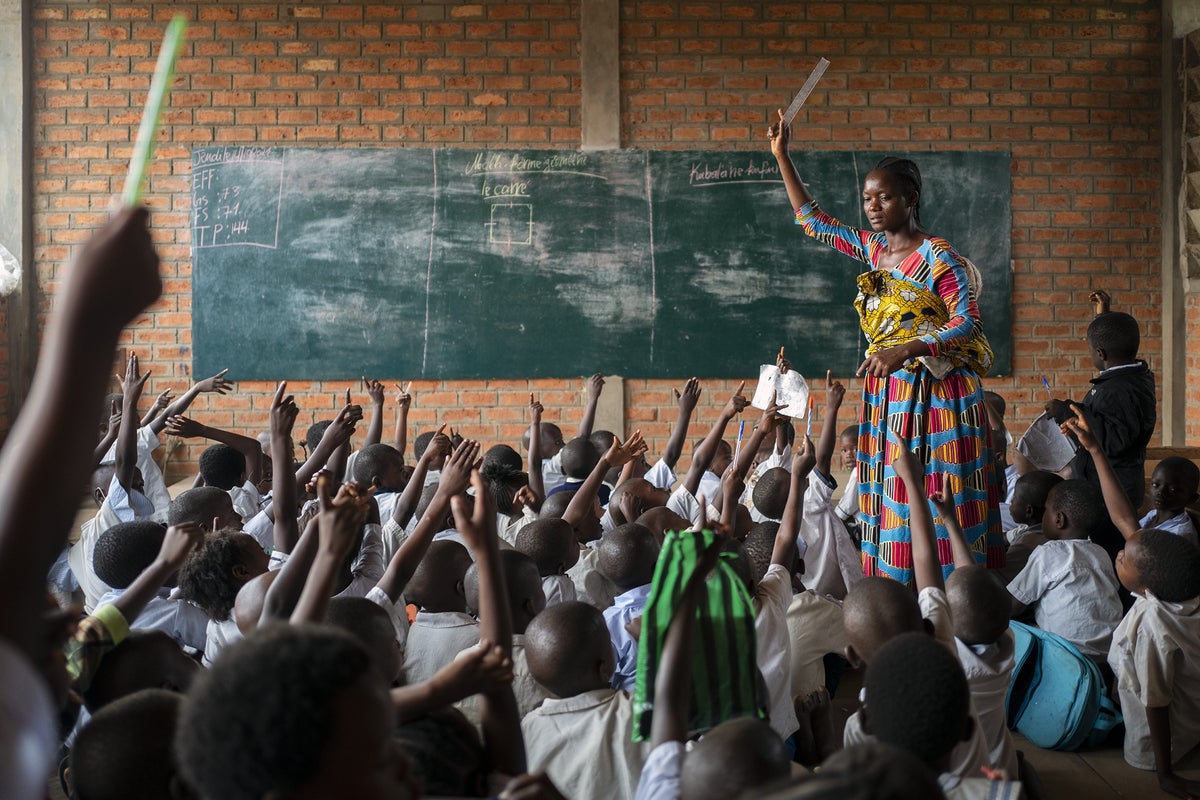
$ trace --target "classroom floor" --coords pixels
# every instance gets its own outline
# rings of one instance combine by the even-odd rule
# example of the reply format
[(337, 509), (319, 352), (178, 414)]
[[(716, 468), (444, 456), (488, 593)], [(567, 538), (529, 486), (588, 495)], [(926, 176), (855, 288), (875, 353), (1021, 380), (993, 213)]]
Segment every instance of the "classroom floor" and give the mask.
[[(1171, 797), (1159, 789), (1154, 773), (1133, 768), (1124, 762), (1120, 746), (1115, 744), (1104, 748), (1072, 753), (1042, 750), (1014, 733), (1017, 748), (1034, 768), (1041, 783), (1042, 796), (1049, 799), (1085, 797), (1089, 800), (1148, 800)], [(863, 674), (862, 670), (845, 672), (833, 703), (834, 730), (840, 731), (846, 718), (855, 711)], [(1189, 778), (1200, 780), (1200, 748), (1196, 748), (1182, 763), (1177, 771)]]

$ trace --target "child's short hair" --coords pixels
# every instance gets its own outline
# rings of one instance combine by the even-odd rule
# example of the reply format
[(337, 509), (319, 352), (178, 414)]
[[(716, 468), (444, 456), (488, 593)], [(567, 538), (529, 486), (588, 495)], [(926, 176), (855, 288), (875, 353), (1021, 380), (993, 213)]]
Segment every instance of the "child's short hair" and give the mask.
[(1136, 358), (1140, 344), (1140, 330), (1137, 320), (1127, 313), (1110, 311), (1097, 315), (1087, 327), (1087, 340), (1097, 350), (1103, 350), (1110, 361), (1121, 361)]
[(1042, 470), (1037, 470), (1019, 476), (1014, 485), (1012, 501), (1011, 505), (1020, 507), (1029, 506), (1044, 511), (1050, 491), (1056, 486), (1063, 482), (1063, 478), (1055, 473)]
[(332, 424), (333, 420), (324, 420), (316, 422), (307, 429), (305, 436), (305, 443), (307, 450), (310, 454), (316, 449), (329, 426)]
[(1071, 479), (1063, 481), (1052, 488), (1048, 495), (1047, 508), (1052, 508), (1066, 516), (1069, 526), (1076, 531), (1086, 531), (1089, 535), (1098, 530), (1109, 517), (1099, 489), (1088, 481), (1081, 479)]
[(910, 753), (892, 745), (872, 740), (837, 751), (822, 763), (820, 771), (803, 779), (792, 788), (763, 796), (763, 800), (927, 800), (944, 797), (936, 776), (931, 769)]
[(723, 722), (704, 735), (686, 757), (686, 764), (680, 775), (680, 799), (685, 800), (710, 800), (757, 795), (754, 790), (762, 789), (787, 778), (790, 774), (791, 758), (783, 741), (767, 722), (750, 716)]
[(178, 584), (181, 596), (198, 606), (217, 622), (228, 620), (237, 595), (243, 583), (234, 574), (234, 567), (244, 563), (246, 548), (250, 546), (258, 547), (257, 541), (247, 534), (226, 529), (207, 535), (202, 545), (191, 554), (180, 570)]
[(392, 621), (388, 614), (381, 606), (363, 597), (352, 597), (341, 596), (330, 599), (326, 611), (325, 622), (350, 634), (369, 651), (374, 663), (389, 685), (396, 679), (400, 672), (402, 663), (400, 648)]
[(951, 607), (955, 636), (967, 645), (981, 645), (995, 643), (1007, 629), (1011, 612), (1011, 598), (1005, 586), (992, 571), (981, 565), (958, 567), (946, 581), (946, 594)]
[[(549, 449), (560, 446), (563, 438), (560, 427), (555, 424), (547, 422), (542, 422), (539, 429), (542, 447), (544, 452)], [(522, 436), (522, 446), (528, 452), (530, 442), (529, 439), (529, 431), (527, 427)]]
[(156, 558), (161, 548), (166, 529), (159, 523), (148, 520), (135, 520), (114, 525), (97, 538), (93, 553), (93, 568), (97, 576), (109, 586), (115, 589), (126, 589)]
[(650, 583), (653, 577), (660, 547), (649, 529), (637, 523), (626, 523), (604, 534), (599, 542), (597, 564), (601, 573), (623, 592)]
[(603, 455), (609, 450), (616, 439), (615, 433), (602, 429), (593, 431), (588, 438), (596, 449), (599, 455)]
[[(394, 469), (398, 469), (403, 462), (403, 457), (400, 452), (390, 445), (382, 443), (378, 443), (368, 446), (359, 451), (354, 462), (353, 481), (364, 486), (372, 486), (377, 480), (381, 482), (388, 472)], [(398, 487), (384, 487), (392, 490)]]
[[(544, 608), (544, 595), (540, 573), (533, 559), (519, 550), (504, 548), (498, 554), (500, 569), (504, 576), (509, 605), (514, 621), (520, 616), (521, 606), (528, 601), (532, 601), (534, 615)], [(472, 563), (465, 574), (464, 585), (468, 611), (479, 612), (479, 576), (477, 563)], [(540, 607), (536, 600), (540, 595), (542, 599)], [(514, 633), (524, 633), (520, 629)]]
[(186, 655), (179, 644), (165, 632), (156, 630), (135, 630), (104, 656), (83, 693), (84, 704), (91, 714), (115, 701), (144, 689), (159, 688), (182, 693), (186, 691), (201, 670), (197, 662)]
[(588, 679), (593, 676), (596, 665), (604, 661), (611, 669), (614, 659), (611, 640), (601, 612), (590, 605), (576, 601), (567, 601), (546, 609), (531, 622), (526, 631), (526, 657), (531, 676), (540, 684), (560, 698), (567, 698), (595, 688)]
[(175, 741), (180, 768), (188, 783), (204, 797), (219, 797), (229, 800), (258, 800), (273, 791), (286, 791), (302, 785), (317, 773), (321, 759), (334, 733), (336, 705), (339, 696), (363, 679), (372, 668), (368, 652), (348, 634), (326, 626), (299, 626), (272, 623), (228, 649), (196, 683), (183, 710)]
[[(1156, 529), (1141, 530), (1137, 535), (1135, 566), (1145, 587), (1162, 601), (1174, 603), (1184, 602), (1200, 595), (1200, 549), (1184, 538), (1172, 533)], [(1127, 557), (1130, 549), (1127, 543), (1126, 552)]]
[(79, 733), (70, 752), (70, 779), (73, 786), (72, 796), (81, 800), (150, 800), (172, 796), (171, 787), (176, 772), (172, 744), (182, 703), (181, 694), (161, 689), (146, 689), (117, 700), (97, 712)]
[(431, 796), (454, 797), (486, 797), (487, 756), (475, 728), (457, 708), (447, 707), (399, 725), (393, 735), (401, 744), (412, 765), (414, 775), (419, 778), (426, 793)]
[(964, 672), (957, 657), (932, 637), (924, 633), (907, 633), (899, 636), (881, 647), (867, 667), (864, 686), (866, 693), (866, 730), (882, 742), (895, 745), (910, 752), (932, 767), (936, 767), (964, 737), (970, 709), (970, 692)]
[(419, 434), (414, 441), (413, 447), (414, 451), (414, 456), (419, 460), (423, 455), (430, 443), (436, 435), (437, 431), (426, 431)]
[(635, 522), (648, 528), (661, 544), (667, 532), (688, 530), (691, 523), (672, 510), (664, 506), (660, 506), (644, 511)]
[(235, 448), (219, 443), (206, 448), (201, 454), (199, 460), (199, 470), (207, 486), (227, 490), (240, 485), (246, 470), (245, 456)]
[(843, 429), (839, 434), (839, 439), (848, 437), (857, 441), (859, 432), (859, 429), (857, 425), (850, 425)]
[[(407, 599), (420, 607), (426, 607), (429, 611), (462, 610), (458, 603), (465, 603), (465, 599), (455, 600), (450, 596), (457, 593), (459, 584), (464, 581), (466, 572), (472, 562), (467, 549), (456, 541), (440, 540), (431, 543), (424, 557), (419, 564), (406, 588)], [(447, 609), (446, 604), (454, 607)]]
[(539, 518), (554, 518), (561, 519), (570, 503), (576, 493), (575, 491), (560, 491), (548, 496), (543, 503), (538, 514)]
[(791, 474), (781, 467), (775, 467), (767, 470), (760, 476), (754, 487), (752, 494), (754, 505), (758, 512), (769, 519), (776, 520), (781, 518), (785, 509), (790, 491)]
[(600, 459), (600, 453), (588, 438), (578, 437), (566, 443), (560, 452), (563, 473), (569, 480), (584, 480), (595, 468)]
[(849, 587), (843, 606), (844, 622), (848, 640), (860, 658), (869, 662), (877, 650), (884, 644), (899, 635), (924, 629), (924, 622), (916, 598), (908, 587), (892, 579), (871, 575)]
[(1200, 484), (1200, 468), (1190, 459), (1180, 456), (1170, 456), (1161, 460), (1156, 467), (1155, 471), (1161, 469), (1165, 472), (1171, 471), (1192, 487), (1193, 493)]
[(579, 547), (572, 528), (564, 519), (540, 518), (528, 523), (518, 532), (514, 544), (517, 550), (527, 555), (534, 561), (541, 577), (562, 574), (579, 560)]
[(743, 543), (746, 554), (749, 559), (751, 576), (755, 584), (759, 583), (764, 577), (771, 564), (776, 535), (781, 523), (768, 521), (755, 525), (747, 535)]
[(214, 518), (222, 515), (227, 509), (232, 507), (232, 501), (228, 493), (214, 486), (205, 486), (186, 490), (172, 500), (168, 509), (168, 521), (170, 525), (178, 525), (186, 523), (192, 523), (206, 529), (210, 528)]

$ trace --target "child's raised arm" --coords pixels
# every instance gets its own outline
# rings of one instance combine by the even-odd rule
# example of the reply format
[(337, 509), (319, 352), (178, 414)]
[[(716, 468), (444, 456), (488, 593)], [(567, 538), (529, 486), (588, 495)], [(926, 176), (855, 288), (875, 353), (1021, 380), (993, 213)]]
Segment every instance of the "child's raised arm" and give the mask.
[(289, 618), (292, 624), (324, 621), (325, 612), (339, 569), (356, 540), (368, 512), (368, 503), (357, 495), (352, 485), (344, 484), (335, 496), (331, 497), (332, 480), (323, 475), (317, 480), (317, 494), (320, 509), (317, 516), (318, 526), (318, 550), (295, 608)]
[(246, 467), (246, 481), (257, 485), (261, 479), (262, 465), (262, 449), (257, 439), (203, 424), (184, 416), (179, 415), (167, 418), (166, 429), (168, 433), (183, 438), (206, 438), (229, 446), (241, 453), (245, 459)]
[(371, 401), (372, 413), (363, 447), (367, 447), (381, 441), (383, 425), (383, 411), (385, 391), (382, 382), (375, 380), (368, 380), (364, 375), (361, 379), (363, 388), (367, 393)]
[[(445, 462), (434, 496), (411, 534), (395, 552), (377, 586), (393, 603), (397, 602), (401, 594), (424, 557), (435, 535), (439, 532), (453, 498), (466, 490), (480, 447), (478, 442), (465, 440)], [(426, 450), (426, 454), (433, 450), (436, 442), (436, 437)], [(409, 482), (417, 481), (417, 473)]]
[(128, 622), (135, 620), (171, 576), (178, 572), (189, 555), (201, 545), (204, 539), (204, 530), (194, 523), (182, 523), (167, 528), (158, 555), (121, 594), (112, 604)]
[[(479, 580), (479, 617), (481, 641), (495, 646), (511, 666), (513, 628), (504, 576), (500, 568), (498, 540), (496, 529), (497, 514), (493, 497), (478, 470), (474, 469), (471, 474), (471, 482), (475, 490), (475, 500), (471, 515), (467, 514), (466, 504), (458, 494), (451, 501), (456, 528), (463, 537), (475, 558)], [(526, 767), (525, 749), (521, 731), (521, 720), (511, 683), (502, 683), (482, 692), (481, 721), (485, 744), (492, 770), (508, 775), (524, 774)]]
[(623, 444), (615, 436), (612, 446), (599, 460), (596, 466), (573, 496), (561, 517), (575, 528), (587, 513), (592, 513), (595, 500), (606, 473), (614, 467), (621, 467), (629, 461), (645, 453), (647, 448), (639, 429)]
[(167, 408), (171, 401), (172, 389), (168, 387), (157, 395), (154, 401), (142, 418), (139, 423), (139, 427), (145, 427), (149, 425), (159, 416), (160, 412)]
[(838, 413), (845, 396), (845, 386), (839, 381), (832, 381), (831, 371), (827, 371), (825, 385), (826, 389), (823, 425), (816, 449), (816, 469), (826, 476), (830, 475), (832, 456), (838, 439), (837, 422)]
[(223, 395), (232, 388), (232, 383), (223, 377), (230, 371), (226, 368), (215, 375), (196, 382), (180, 397), (164, 409), (162, 413), (148, 423), (155, 434), (161, 433), (170, 417), (184, 414), (196, 397), (202, 393), (214, 393)]
[[(808, 478), (815, 464), (815, 458), (811, 442), (806, 436), (803, 444), (793, 450), (790, 486), (787, 500), (777, 533), (775, 549), (779, 550), (780, 540), (786, 540), (794, 545), (799, 534), (803, 516), (804, 495), (808, 486)], [(773, 550), (773, 564), (775, 554)]]
[(590, 436), (593, 430), (598, 401), (602, 392), (605, 382), (602, 373), (596, 373), (587, 380), (587, 392), (588, 396), (584, 414), (579, 426), (578, 433), (579, 438), (586, 438)]
[(694, 496), (704, 473), (711, 464), (719, 444), (730, 421), (745, 409), (749, 401), (742, 393), (745, 387), (745, 381), (742, 381), (733, 395), (723, 408), (706, 437), (694, 451), (692, 461), (683, 484), (687, 491)]
[(91, 458), (95, 428), (94, 409), (99, 407), (108, 384), (109, 369), (121, 329), (162, 293), (158, 259), (147, 227), (148, 211), (140, 208), (119, 212), (91, 237), (75, 257), (49, 317), (30, 392), (0, 454), (0, 609), (0, 635), (32, 659), (39, 659), (44, 635), (41, 616), (45, 608), (45, 575), (67, 539), (82, 489), (93, 467)]
[(673, 389), (678, 407), (678, 416), (669, 438), (662, 457), (663, 462), (673, 470), (682, 452), (690, 424), (690, 420), (700, 396), (700, 386), (697, 378), (692, 377), (685, 384), (682, 392)]
[(1108, 292), (1102, 289), (1098, 289), (1091, 292), (1088, 298), (1094, 305), (1094, 311), (1097, 316), (1103, 313), (1109, 312), (1111, 307), (1111, 297)]
[(545, 488), (542, 464), (543, 460), (541, 448), (541, 419), (544, 408), (531, 391), (529, 409), (530, 422), (529, 433), (528, 468), (528, 488), (533, 495), (536, 508), (540, 507), (545, 498)]
[(936, 507), (949, 538), (955, 568), (974, 565), (976, 562), (955, 513), (954, 496), (949, 486), (950, 474), (944, 474), (941, 489), (930, 494), (929, 498)]
[(121, 406), (113, 399), (110, 403), (110, 412), (106, 432), (97, 445), (94, 451), (92, 463), (94, 467), (99, 464), (115, 441), (118, 435), (122, 416)]
[(396, 401), (398, 410), (394, 432), (394, 446), (404, 460), (407, 447), (407, 420), (412, 401), (412, 397), (409, 391), (412, 384), (410, 380), (408, 389), (402, 388), (400, 383), (395, 384), (397, 392)]
[(1140, 529), (1140, 522), (1102, 447), (1094, 435), (1083, 411), (1077, 404), (1072, 403), (1070, 407), (1074, 414), (1061, 425), (1063, 434), (1074, 434), (1079, 443), (1092, 457), (1100, 481), (1103, 497), (1111, 519), (1127, 541)]
[(907, 441), (899, 440), (894, 443), (889, 441), (886, 446), (895, 446), (895, 455), (892, 466), (896, 474), (904, 483), (909, 508), (914, 578), (918, 592), (926, 588), (944, 589), (943, 573), (936, 548), (936, 533), (926, 497), (924, 468), (910, 449)]
[(287, 385), (286, 381), (281, 381), (273, 398), (269, 417), (271, 439), (273, 540), (275, 550), (291, 554), (297, 543), (299, 532), (296, 515), (297, 505), (297, 493), (292, 433), (299, 410), (292, 395), (284, 396)]
[(330, 461), (335, 452), (343, 448), (353, 434), (357, 423), (362, 417), (361, 406), (350, 403), (347, 391), (347, 402), (339, 411), (331, 424), (327, 427), (318, 444), (305, 462), (296, 472), (296, 483), (298, 493), (311, 481), (312, 477)]
[(137, 426), (138, 422), (137, 403), (143, 388), (150, 373), (140, 374), (138, 358), (135, 352), (130, 349), (125, 377), (119, 378), (122, 388), (122, 418), (119, 428), (115, 458), (115, 474), (120, 484), (127, 492), (131, 490), (137, 459)]
[[(442, 424), (432, 438), (415, 466), (414, 471), (396, 503), (391, 517), (401, 528), (406, 527), (413, 515), (423, 492), (429, 465), (438, 458), (451, 452), (451, 441), (444, 433), (446, 425)], [(442, 512), (443, 516), (448, 507), (447, 505)]]

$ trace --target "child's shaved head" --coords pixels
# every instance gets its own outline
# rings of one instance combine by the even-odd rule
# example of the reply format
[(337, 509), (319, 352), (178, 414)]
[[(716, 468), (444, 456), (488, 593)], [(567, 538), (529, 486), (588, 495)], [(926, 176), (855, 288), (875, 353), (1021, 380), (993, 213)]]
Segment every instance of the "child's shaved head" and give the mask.
[(623, 592), (651, 583), (659, 553), (659, 544), (649, 529), (637, 523), (626, 523), (605, 534), (597, 548), (599, 570)]
[(765, 721), (747, 717), (721, 723), (702, 737), (686, 758), (686, 764), (680, 775), (680, 800), (723, 800), (729, 798), (750, 796), (757, 789), (764, 788), (789, 777), (791, 759), (784, 743)]
[(1038, 470), (1021, 475), (1015, 482), (1012, 500), (1010, 506), (1014, 520), (1020, 524), (1040, 524), (1043, 516), (1050, 491), (1063, 481), (1063, 477), (1051, 472)]
[(1043, 522), (1044, 533), (1050, 538), (1086, 538), (1098, 530), (1107, 519), (1107, 513), (1100, 490), (1086, 480), (1072, 479), (1057, 484), (1049, 491)]
[(1094, 349), (1104, 351), (1108, 361), (1114, 364), (1136, 358), (1140, 344), (1140, 330), (1136, 319), (1127, 313), (1119, 312), (1106, 312), (1096, 316), (1089, 325), (1087, 331), (1087, 340)]
[(161, 524), (148, 520), (135, 520), (116, 524), (105, 531), (96, 541), (93, 553), (93, 568), (97, 577), (114, 589), (126, 589), (158, 556), (165, 534), (165, 529)]
[[(554, 457), (564, 445), (564, 440), (560, 427), (552, 423), (542, 422), (539, 429), (540, 435), (541, 455), (545, 458)], [(522, 446), (527, 452), (529, 448), (529, 433), (527, 428), (522, 436)]]
[(403, 457), (401, 453), (389, 444), (377, 443), (363, 448), (357, 455), (355, 459), (352, 479), (357, 483), (366, 487), (376, 486), (382, 489), (395, 490), (401, 489)]
[(600, 459), (600, 454), (597, 449), (588, 438), (578, 437), (565, 444), (560, 453), (563, 473), (567, 478), (577, 481), (583, 481), (594, 470)]
[(946, 592), (952, 612), (955, 636), (969, 646), (995, 643), (1008, 627), (1011, 610), (1011, 598), (1005, 586), (992, 572), (982, 565), (971, 565), (957, 568), (946, 581)]
[(751, 576), (755, 585), (763, 579), (770, 566), (773, 554), (775, 539), (780, 526), (779, 522), (766, 522), (755, 525), (749, 532), (743, 544), (750, 563)]
[(227, 492), (212, 486), (205, 486), (186, 490), (173, 499), (168, 510), (168, 523), (175, 526), (184, 523), (193, 523), (208, 531), (214, 530), (213, 523), (214, 518), (218, 520), (216, 528), (230, 527), (241, 528), (241, 517), (234, 511), (231, 497)]
[(665, 538), (666, 533), (670, 531), (682, 531), (690, 528), (691, 522), (665, 506), (661, 506), (647, 510), (635, 521), (650, 530), (660, 544)]
[(540, 518), (527, 523), (517, 534), (514, 544), (517, 550), (529, 556), (535, 563), (541, 576), (562, 575), (577, 563), (579, 556), (579, 546), (572, 528), (564, 519)]
[(402, 660), (402, 649), (399, 643), (390, 617), (382, 607), (363, 597), (334, 597), (329, 601), (326, 612), (325, 622), (350, 634), (371, 653), (372, 662), (390, 686), (401, 674)]
[(869, 663), (879, 648), (892, 639), (904, 633), (925, 631), (925, 626), (917, 601), (911, 590), (897, 581), (882, 577), (872, 576), (859, 581), (849, 588), (843, 607), (845, 625), (849, 647), (858, 660)]
[(760, 514), (772, 520), (778, 520), (782, 517), (788, 498), (790, 490), (791, 474), (780, 466), (765, 471), (759, 478), (753, 490), (753, 504)]
[(454, 540), (432, 541), (425, 556), (421, 561), (406, 589), (406, 596), (420, 608), (430, 612), (465, 611), (465, 590), (463, 585), (466, 572), (471, 563), (471, 557), (465, 547)]
[(530, 674), (539, 683), (558, 697), (565, 698), (608, 686), (615, 659), (609, 634), (600, 611), (582, 602), (569, 601), (548, 608), (536, 617), (526, 629), (525, 650)]
[[(531, 558), (518, 550), (505, 548), (498, 552), (500, 569), (504, 576), (514, 633), (523, 634), (530, 621), (545, 609), (545, 596), (538, 568)], [(468, 610), (478, 613), (479, 608), (479, 577), (477, 565), (472, 563), (465, 576), (465, 593)]]
[(204, 478), (206, 486), (227, 490), (241, 484), (246, 471), (246, 462), (243, 454), (231, 446), (219, 443), (209, 447), (202, 452), (199, 459), (199, 472)]
[(84, 800), (147, 800), (172, 796), (172, 785), (176, 774), (172, 743), (183, 699), (179, 693), (161, 689), (146, 689), (117, 700), (96, 713), (79, 733), (70, 752), (70, 778), (74, 788), (72, 796)]
[(1117, 573), (1123, 585), (1135, 584), (1134, 589), (1144, 587), (1163, 602), (1180, 603), (1200, 596), (1200, 549), (1184, 538), (1175, 534), (1155, 529), (1141, 530), (1129, 540), (1117, 560)]

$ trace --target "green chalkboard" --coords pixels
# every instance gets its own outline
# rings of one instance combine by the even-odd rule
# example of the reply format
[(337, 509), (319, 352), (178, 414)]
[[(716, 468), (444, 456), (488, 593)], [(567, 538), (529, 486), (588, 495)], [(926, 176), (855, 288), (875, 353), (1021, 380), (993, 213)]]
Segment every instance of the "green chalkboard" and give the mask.
[[(641, 377), (731, 377), (752, 374), (783, 345), (802, 374), (853, 373), (865, 347), (851, 305), (859, 264), (806, 238), (793, 222), (773, 158), (761, 152), (529, 151), (454, 149), (317, 149), (237, 146), (195, 149), (192, 158), (193, 356), (197, 375), (228, 367), (241, 379), (351, 379), (363, 374), (404, 378), (568, 377), (597, 371)], [(914, 153), (926, 181), (921, 207), (924, 225), (973, 260), (984, 274), (981, 313), (997, 356), (993, 374), (1007, 374), (1011, 364), (1011, 229), (1009, 155), (997, 152)], [(824, 208), (850, 224), (863, 225), (858, 199), (863, 177), (880, 154), (825, 151), (794, 155), (798, 167)]]

